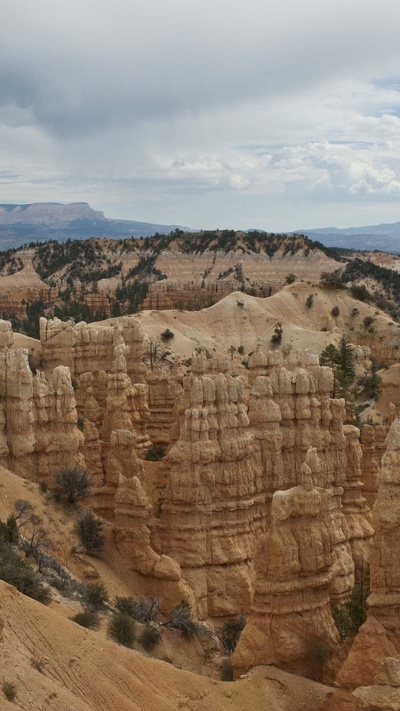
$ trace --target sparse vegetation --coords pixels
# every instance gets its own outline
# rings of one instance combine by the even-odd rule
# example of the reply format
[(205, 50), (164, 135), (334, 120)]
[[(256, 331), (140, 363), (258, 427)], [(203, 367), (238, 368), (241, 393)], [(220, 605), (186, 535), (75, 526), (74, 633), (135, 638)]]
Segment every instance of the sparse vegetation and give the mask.
[(43, 581), (42, 576), (31, 567), (28, 562), (20, 558), (15, 548), (16, 543), (9, 540), (10, 536), (7, 524), (2, 524), (0, 528), (0, 579), (14, 586), (22, 593), (44, 604), (49, 604), (51, 600), (50, 591)]
[(86, 468), (78, 466), (67, 466), (60, 469), (55, 475), (55, 483), (62, 497), (70, 504), (74, 504), (79, 500), (87, 497), (90, 495), (92, 486), (92, 479), (90, 473)]
[(180, 630), (185, 637), (189, 638), (196, 634), (199, 630), (199, 624), (193, 620), (192, 613), (189, 603), (185, 600), (182, 600), (171, 612), (168, 620), (164, 625)]
[(161, 637), (161, 634), (159, 629), (153, 625), (147, 624), (139, 640), (141, 644), (146, 651), (150, 653), (159, 642)]
[(278, 347), (281, 343), (283, 335), (283, 330), (282, 323), (278, 322), (274, 328), (274, 332), (271, 338), (271, 343), (274, 348)]
[(112, 613), (112, 615), (108, 625), (107, 632), (109, 637), (120, 644), (129, 648), (132, 648), (134, 644), (136, 636), (136, 628), (134, 620), (130, 616), (118, 611)]
[(106, 541), (104, 531), (104, 525), (103, 521), (95, 516), (89, 509), (81, 513), (78, 518), (75, 529), (78, 535), (80, 541), (86, 552), (92, 554), (99, 554), (103, 551)]
[(104, 584), (100, 582), (87, 583), (86, 589), (84, 595), (86, 605), (89, 611), (98, 611), (105, 608), (109, 604), (109, 599), (107, 590)]
[(174, 337), (174, 335), (173, 331), (168, 328), (167, 328), (161, 333), (161, 337), (163, 341), (167, 341), (173, 339)]
[(13, 702), (14, 702), (17, 696), (17, 689), (16, 685), (12, 682), (7, 680), (3, 680), (2, 685), (2, 690), (3, 694), (8, 701)]
[(224, 659), (221, 668), (221, 680), (223, 681), (230, 682), (234, 680), (234, 671), (232, 665), (229, 661), (228, 659)]
[(84, 611), (80, 612), (75, 615), (71, 618), (74, 622), (83, 627), (90, 629), (98, 629), (100, 622), (99, 617), (97, 612), (86, 610)]
[(323, 673), (324, 669), (332, 654), (332, 651), (329, 645), (325, 640), (320, 638), (316, 635), (311, 635), (306, 641), (307, 657), (308, 655), (310, 666), (310, 670), (314, 678), (318, 681), (322, 681)]
[(291, 273), (287, 275), (285, 280), (287, 284), (291, 284), (295, 282), (296, 278), (296, 275), (292, 273)]
[(365, 565), (359, 581), (355, 583), (351, 593), (350, 599), (345, 603), (341, 605), (331, 604), (331, 612), (340, 636), (341, 641), (346, 640), (351, 633), (356, 634), (360, 627), (367, 619), (367, 599), (370, 593), (370, 579), (369, 566)]
[(305, 304), (306, 308), (310, 309), (313, 305), (314, 298), (313, 294), (309, 294), (306, 300)]
[(118, 611), (131, 617), (136, 621), (147, 624), (155, 620), (159, 610), (160, 602), (158, 598), (153, 596), (145, 596), (141, 595), (137, 600), (131, 597), (117, 597), (115, 601), (115, 607)]
[(336, 318), (337, 317), (340, 315), (340, 310), (338, 306), (337, 305), (332, 308), (331, 313), (332, 317)]
[(147, 449), (144, 457), (146, 461), (161, 461), (165, 456), (166, 451), (164, 446), (160, 444), (151, 444)]
[(242, 612), (236, 620), (232, 620), (225, 623), (223, 627), (219, 631), (218, 635), (222, 643), (224, 649), (227, 653), (232, 654), (235, 648), (246, 623), (246, 617)]

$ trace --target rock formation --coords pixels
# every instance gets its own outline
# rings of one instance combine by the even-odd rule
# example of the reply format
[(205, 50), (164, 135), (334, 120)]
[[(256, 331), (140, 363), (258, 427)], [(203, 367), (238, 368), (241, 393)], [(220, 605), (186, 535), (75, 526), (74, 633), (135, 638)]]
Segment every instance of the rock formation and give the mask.
[(84, 463), (79, 451), (84, 438), (77, 428), (77, 413), (69, 369), (63, 366), (58, 367), (46, 378), (43, 373), (32, 374), (28, 360), (28, 351), (21, 349), (0, 351), (0, 440), (1, 462), (17, 474), (29, 479), (40, 479), (50, 482), (56, 469), (69, 464)]
[(375, 678), (375, 682), (373, 686), (363, 687), (358, 688), (353, 692), (353, 696), (356, 702), (356, 708), (362, 711), (400, 711), (400, 658), (396, 657), (387, 657), (381, 664)]
[(385, 628), (389, 637), (400, 652), (400, 490), (400, 419), (396, 419), (392, 424), (386, 439), (386, 451), (382, 459), (382, 465), (379, 478), (379, 491), (373, 510), (375, 533), (370, 559), (371, 593), (369, 600), (369, 611)]
[(233, 614), (241, 609), (248, 609), (251, 597), (250, 565), (254, 535), (262, 530), (263, 500), (260, 463), (252, 449), (252, 442), (244, 399), (244, 384), (242, 380), (220, 373), (213, 377), (196, 374), (190, 376), (190, 405), (186, 410), (179, 438), (169, 451), (165, 460), (169, 469), (159, 523), (154, 533), (157, 548), (162, 552), (173, 557), (180, 565), (184, 576), (193, 590), (198, 604), (198, 614), (203, 618), (210, 615)]
[(70, 367), (72, 375), (78, 377), (83, 373), (90, 372), (94, 375), (100, 371), (112, 372), (115, 358), (115, 348), (122, 345), (126, 347), (124, 354), (126, 361), (126, 370), (134, 383), (145, 382), (144, 375), (146, 368), (142, 361), (144, 336), (138, 320), (132, 316), (119, 317), (118, 321), (106, 326), (94, 323), (89, 325), (83, 322), (74, 325), (71, 321), (65, 323), (56, 318), (48, 320), (44, 318), (40, 318), (40, 337), (43, 353), (43, 358), (46, 368), (53, 368), (57, 365), (64, 364)]
[(361, 575), (365, 562), (369, 557), (369, 551), (373, 535), (372, 514), (362, 494), (361, 469), (362, 451), (359, 439), (360, 431), (352, 425), (345, 425), (343, 429), (346, 437), (346, 475), (343, 484), (343, 493), (342, 498), (343, 512), (349, 531), (349, 540), (357, 575)]
[(329, 504), (329, 493), (324, 489), (314, 486), (310, 467), (305, 462), (302, 467), (302, 483), (289, 490), (275, 492), (272, 499), (270, 530), (262, 539), (256, 559), (256, 580), (254, 586), (254, 600), (249, 618), (232, 658), (232, 662), (237, 671), (242, 671), (258, 664), (288, 665), (292, 668), (306, 669), (310, 664), (311, 646), (315, 638), (332, 649), (337, 640), (337, 631), (331, 615), (329, 590), (334, 570), (334, 542), (330, 523)]

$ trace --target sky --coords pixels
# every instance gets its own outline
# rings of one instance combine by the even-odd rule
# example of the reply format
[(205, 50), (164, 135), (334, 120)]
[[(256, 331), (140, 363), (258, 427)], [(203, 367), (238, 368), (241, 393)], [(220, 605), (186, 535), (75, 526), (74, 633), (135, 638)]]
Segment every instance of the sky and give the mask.
[(78, 0), (0, 0), (1, 17), (0, 32), (0, 203), (66, 202), (85, 201), (109, 217), (188, 226), (200, 229), (226, 228), (283, 231), (331, 226), (344, 227), (400, 221), (400, 0)]

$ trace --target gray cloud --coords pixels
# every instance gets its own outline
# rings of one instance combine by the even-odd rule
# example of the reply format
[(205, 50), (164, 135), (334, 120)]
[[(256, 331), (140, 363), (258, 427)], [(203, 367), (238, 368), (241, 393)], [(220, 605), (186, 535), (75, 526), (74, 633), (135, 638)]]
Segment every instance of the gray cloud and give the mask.
[(336, 208), (336, 224), (364, 222), (374, 206), (377, 222), (393, 216), (400, 185), (399, 86), (396, 74), (400, 58), (398, 35), (400, 4), (395, 0), (280, 0), (279, 4), (256, 0), (146, 0), (69, 0), (16, 1), (3, 13), (0, 37), (0, 179), (4, 201), (64, 200), (85, 199), (114, 216), (191, 224), (195, 226), (257, 226), (283, 230), (311, 218), (311, 224), (325, 224)]

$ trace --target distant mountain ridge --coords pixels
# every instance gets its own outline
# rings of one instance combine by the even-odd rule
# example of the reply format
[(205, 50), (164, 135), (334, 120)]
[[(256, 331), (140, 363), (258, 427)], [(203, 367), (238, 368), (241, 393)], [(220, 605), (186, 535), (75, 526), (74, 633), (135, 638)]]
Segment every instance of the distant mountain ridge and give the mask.
[(396, 253), (400, 253), (400, 222), (393, 223), (384, 223), (375, 225), (345, 228), (341, 229), (333, 227), (296, 230), (297, 233), (302, 233), (315, 240), (319, 241), (327, 247), (342, 247), (370, 251), (377, 250)]
[(64, 242), (68, 239), (85, 239), (93, 237), (123, 238), (149, 236), (157, 232), (162, 233), (169, 233), (180, 225), (166, 225), (129, 220), (109, 219), (105, 217), (103, 211), (94, 211), (86, 201), (68, 204), (56, 203), (8, 204), (0, 204), (0, 250), (18, 247), (27, 242), (41, 242), (51, 239)]

